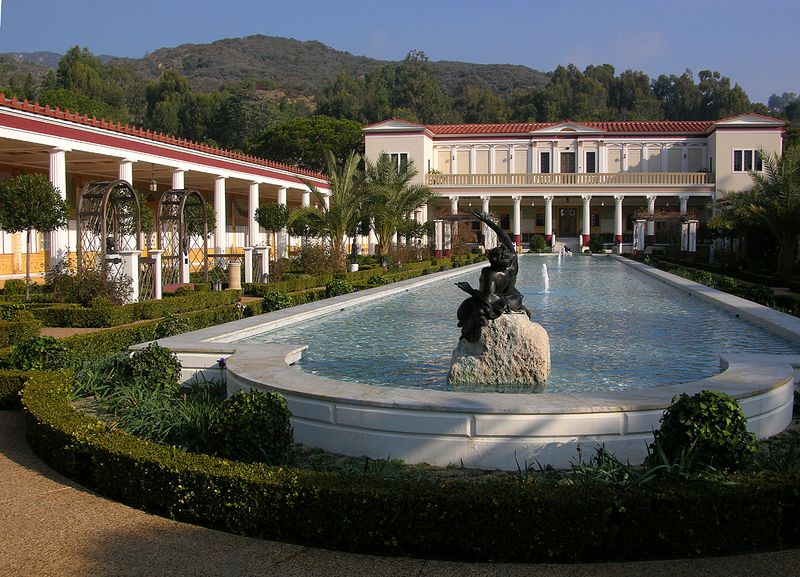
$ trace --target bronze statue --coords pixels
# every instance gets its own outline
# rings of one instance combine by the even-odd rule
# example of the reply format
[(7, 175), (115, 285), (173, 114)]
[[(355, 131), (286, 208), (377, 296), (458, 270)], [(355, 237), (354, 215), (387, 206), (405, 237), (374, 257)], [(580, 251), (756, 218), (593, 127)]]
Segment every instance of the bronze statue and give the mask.
[(476, 343), (480, 337), (481, 328), (504, 313), (519, 311), (525, 312), (530, 319), (530, 311), (522, 304), (523, 296), (515, 287), (519, 266), (515, 246), (509, 235), (485, 214), (486, 213), (471, 213), (493, 230), (498, 236), (501, 244), (487, 252), (490, 265), (482, 269), (478, 289), (473, 289), (468, 282), (459, 282), (455, 285), (472, 296), (462, 302), (457, 312), (458, 326), (462, 329), (461, 338)]

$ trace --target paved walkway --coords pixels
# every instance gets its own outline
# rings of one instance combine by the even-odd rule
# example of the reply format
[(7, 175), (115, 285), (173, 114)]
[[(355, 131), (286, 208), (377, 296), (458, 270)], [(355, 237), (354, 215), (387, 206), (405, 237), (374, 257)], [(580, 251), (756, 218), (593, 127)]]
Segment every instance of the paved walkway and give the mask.
[(547, 565), (473, 564), (357, 555), (242, 537), (153, 516), (98, 496), (56, 473), (33, 455), (24, 439), (22, 414), (0, 410), (0, 575), (4, 577), (137, 576), (223, 576), (382, 577), (562, 576), (583, 577), (683, 576), (722, 577), (787, 577), (800, 575), (800, 550), (713, 559), (599, 564)]

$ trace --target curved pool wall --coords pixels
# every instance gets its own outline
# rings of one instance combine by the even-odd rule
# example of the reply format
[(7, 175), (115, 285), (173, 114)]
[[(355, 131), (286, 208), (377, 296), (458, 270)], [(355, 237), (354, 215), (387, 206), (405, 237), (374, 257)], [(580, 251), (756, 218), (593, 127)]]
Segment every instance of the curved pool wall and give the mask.
[[(536, 463), (567, 467), (578, 458), (578, 446), (585, 451), (602, 444), (624, 461), (641, 462), (664, 409), (675, 395), (709, 389), (724, 391), (738, 399), (748, 419), (748, 428), (760, 437), (775, 435), (791, 423), (795, 368), (800, 367), (800, 355), (732, 354), (721, 358), (722, 373), (693, 382), (637, 390), (565, 394), (469, 393), (403, 389), (344, 382), (308, 374), (291, 365), (300, 359), (304, 347), (238, 343), (239, 339), (405, 291), (414, 287), (462, 274), (466, 269), (458, 269), (240, 320), (158, 341), (174, 350), (182, 362), (185, 379), (198, 371), (218, 375), (217, 360), (225, 357), (228, 390), (249, 389), (278, 390), (288, 399), (296, 442), (354, 456), (401, 459), (407, 462), (513, 470)], [(800, 343), (800, 319), (626, 259), (619, 260), (697, 297), (710, 302), (794, 342)], [(486, 264), (472, 266), (477, 270)]]

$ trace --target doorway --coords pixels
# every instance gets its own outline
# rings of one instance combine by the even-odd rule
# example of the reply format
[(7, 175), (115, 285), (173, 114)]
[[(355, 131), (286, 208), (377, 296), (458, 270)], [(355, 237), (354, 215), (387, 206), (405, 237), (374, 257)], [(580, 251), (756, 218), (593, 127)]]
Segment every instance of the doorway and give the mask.
[(558, 223), (559, 229), (557, 234), (561, 237), (573, 237), (577, 236), (577, 209), (573, 208), (559, 208), (559, 218)]

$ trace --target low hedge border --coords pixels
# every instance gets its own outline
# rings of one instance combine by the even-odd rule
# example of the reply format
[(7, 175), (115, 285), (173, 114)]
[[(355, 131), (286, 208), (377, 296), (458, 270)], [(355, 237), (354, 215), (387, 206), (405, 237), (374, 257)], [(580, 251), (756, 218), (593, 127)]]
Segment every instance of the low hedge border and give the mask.
[(706, 481), (655, 481), (643, 486), (623, 488), (596, 483), (566, 485), (523, 483), (512, 480), (477, 483), (394, 480), (323, 473), (222, 460), (144, 441), (82, 414), (70, 404), (70, 383), (67, 374), (33, 374), (22, 394), (28, 440), (35, 453), (61, 473), (106, 496), (147, 511), (243, 535), (374, 554), (455, 559), (463, 561), (560, 562), (653, 559), (718, 555), (796, 546), (800, 540), (800, 473), (733, 478), (721, 483)]
[(16, 343), (39, 335), (41, 327), (41, 323), (37, 320), (33, 318), (19, 318), (18, 320), (12, 321), (4, 321), (0, 320), (0, 349), (11, 346)]
[(86, 327), (90, 328), (113, 327), (131, 323), (141, 320), (156, 319), (167, 315), (234, 304), (239, 300), (240, 291), (230, 291), (210, 292), (202, 291), (183, 296), (178, 296), (165, 299), (144, 301), (122, 306), (112, 306), (81, 307), (73, 304), (56, 304), (48, 306), (29, 307), (29, 312), (45, 326), (54, 327)]
[(0, 370), (0, 410), (21, 410), (20, 394), (26, 382), (32, 373), (27, 371), (5, 370)]

